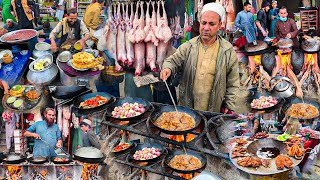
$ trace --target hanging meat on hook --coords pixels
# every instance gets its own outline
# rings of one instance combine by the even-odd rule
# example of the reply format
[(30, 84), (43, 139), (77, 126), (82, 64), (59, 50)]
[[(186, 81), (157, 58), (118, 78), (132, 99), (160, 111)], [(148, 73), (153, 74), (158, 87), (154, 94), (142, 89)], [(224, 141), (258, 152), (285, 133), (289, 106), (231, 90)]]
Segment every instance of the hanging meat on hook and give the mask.
[(157, 18), (157, 28), (155, 34), (157, 38), (161, 41), (164, 41), (166, 44), (172, 37), (172, 33), (169, 26), (168, 27), (168, 23), (167, 14), (166, 13), (164, 3), (166, 3), (162, 0), (161, 2), (163, 14), (161, 17), (160, 12), (160, 1), (157, 2), (158, 7)]
[(154, 31), (156, 27), (156, 23), (155, 10), (154, 6), (155, 2), (152, 2), (153, 11), (152, 14), (152, 18), (150, 18), (149, 12), (149, 8), (151, 1), (147, 2), (146, 21), (146, 25), (144, 29), (147, 35), (144, 41), (146, 42), (146, 63), (150, 68), (152, 72), (155, 72), (156, 70), (156, 64), (155, 66), (156, 58), (156, 47), (158, 44), (158, 40), (155, 36)]
[(134, 53), (134, 49), (132, 41), (131, 43), (128, 37), (130, 31), (133, 27), (134, 12), (133, 9), (133, 3), (130, 3), (131, 10), (130, 13), (131, 13), (129, 18), (128, 10), (129, 11), (128, 7), (129, 5), (130, 4), (126, 3), (125, 19), (126, 27), (126, 32), (125, 37), (126, 35), (125, 42), (127, 56), (127, 60), (126, 64), (129, 66), (132, 66), (134, 62), (135, 58)]
[(157, 64), (161, 70), (161, 68), (163, 63), (164, 58), (165, 60), (167, 48), (169, 43), (167, 42), (172, 38), (172, 34), (170, 28), (168, 27), (167, 16), (165, 10), (164, 1), (161, 1), (163, 11), (163, 15), (161, 18), (160, 11), (160, 1), (158, 1), (157, 14), (157, 25), (156, 36), (159, 40), (159, 44), (157, 48)]
[(137, 76), (141, 75), (141, 74), (145, 67), (145, 44), (144, 40), (145, 36), (144, 29), (145, 21), (144, 17), (143, 4), (145, 2), (140, 2), (140, 7), (141, 13), (139, 21), (139, 25), (137, 26), (137, 30), (135, 31), (136, 41), (136, 45), (135, 43), (134, 48), (135, 55), (136, 60), (134, 64), (135, 70), (135, 75)]
[(124, 4), (122, 3), (118, 3), (117, 12), (117, 20), (118, 24), (117, 31), (117, 57), (119, 62), (122, 62), (122, 64), (125, 64), (127, 60), (126, 53), (126, 47), (125, 42), (126, 42), (125, 38), (126, 28), (125, 21), (121, 14), (120, 10), (120, 6), (122, 6), (122, 11), (124, 14)]
[(225, 20), (223, 20), (223, 24), (222, 27), (226, 27), (224, 28), (228, 31), (232, 31), (232, 29), (233, 25), (232, 25), (235, 19), (235, 12), (233, 4), (233, 0), (224, 0), (223, 6), (225, 7), (226, 13)]
[(115, 64), (115, 71), (122, 71), (122, 68), (118, 62), (117, 55), (117, 16), (115, 12), (116, 11), (116, 7), (114, 4), (114, 14), (112, 15), (111, 9), (109, 12), (109, 18), (107, 22), (107, 25), (105, 26), (104, 33), (106, 36), (106, 46), (107, 54), (108, 58), (110, 58), (114, 60)]

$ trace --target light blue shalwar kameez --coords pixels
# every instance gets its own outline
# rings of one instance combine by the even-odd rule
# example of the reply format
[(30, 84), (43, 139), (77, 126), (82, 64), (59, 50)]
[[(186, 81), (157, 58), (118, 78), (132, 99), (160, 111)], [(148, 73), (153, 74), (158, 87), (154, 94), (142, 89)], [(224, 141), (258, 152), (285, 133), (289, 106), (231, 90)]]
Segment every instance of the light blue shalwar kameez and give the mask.
[(243, 10), (244, 11), (239, 12), (236, 17), (235, 22), (234, 21), (235, 26), (241, 29), (244, 35), (245, 36), (248, 43), (251, 43), (256, 40), (256, 34), (257, 30), (252, 13), (251, 12), (247, 12)]
[(27, 129), (27, 131), (38, 134), (43, 140), (50, 144), (50, 146), (47, 144), (41, 141), (42, 140), (35, 139), (33, 151), (33, 156), (36, 157), (54, 157), (58, 155), (54, 152), (57, 141), (61, 139), (61, 132), (57, 124), (54, 124), (50, 127), (49, 128), (46, 121), (39, 121), (37, 122)]

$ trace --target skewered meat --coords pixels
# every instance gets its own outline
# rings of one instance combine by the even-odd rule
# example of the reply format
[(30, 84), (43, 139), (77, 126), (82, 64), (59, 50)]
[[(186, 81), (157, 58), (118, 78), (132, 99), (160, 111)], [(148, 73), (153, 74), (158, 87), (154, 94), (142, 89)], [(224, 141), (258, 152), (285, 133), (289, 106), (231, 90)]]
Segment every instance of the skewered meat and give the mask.
[(164, 41), (166, 44), (172, 37), (172, 33), (169, 26), (168, 25), (167, 15), (165, 9), (164, 5), (164, 1), (162, 0), (161, 3), (162, 5), (163, 15), (161, 18), (160, 11), (160, 1), (158, 1), (157, 21), (157, 28), (155, 34), (157, 38), (161, 41)]
[(292, 168), (293, 164), (293, 163), (290, 158), (284, 155), (278, 155), (275, 160), (276, 165), (278, 170), (283, 170), (285, 166), (287, 168)]
[(117, 32), (117, 55), (118, 61), (123, 62), (121, 63), (125, 64), (127, 60), (126, 53), (126, 48), (125, 41), (126, 43), (125, 37), (126, 29), (125, 22), (121, 14), (120, 10), (120, 6), (122, 6), (123, 13), (124, 11), (124, 4), (122, 3), (120, 4), (119, 2), (117, 9), (117, 18), (118, 23)]
[(129, 36), (129, 33), (133, 27), (133, 22), (134, 14), (133, 7), (133, 3), (130, 3), (131, 10), (131, 14), (129, 18), (128, 11), (128, 3), (126, 3), (126, 16), (125, 20), (126, 24), (126, 36), (125, 41), (127, 57), (127, 65), (129, 66), (133, 65), (135, 59), (134, 52), (134, 48), (133, 44), (129, 39), (128, 34)]

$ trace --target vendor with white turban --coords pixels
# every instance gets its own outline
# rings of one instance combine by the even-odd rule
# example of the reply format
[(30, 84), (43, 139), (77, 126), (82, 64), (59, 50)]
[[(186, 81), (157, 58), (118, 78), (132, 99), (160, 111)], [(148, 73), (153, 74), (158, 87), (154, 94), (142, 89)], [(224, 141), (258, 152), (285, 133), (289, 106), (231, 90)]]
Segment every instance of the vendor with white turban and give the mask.
[(199, 29), (200, 35), (181, 45), (175, 53), (164, 60), (164, 62), (161, 73), (161, 79), (166, 80), (172, 75), (182, 70), (182, 76), (179, 89), (179, 104), (185, 106), (199, 110), (216, 112), (231, 113), (235, 108), (235, 102), (236, 96), (239, 86), (239, 78), (237, 57), (232, 45), (217, 34), (225, 15), (225, 11), (224, 7), (217, 3), (209, 3), (204, 5), (200, 15), (200, 27)]

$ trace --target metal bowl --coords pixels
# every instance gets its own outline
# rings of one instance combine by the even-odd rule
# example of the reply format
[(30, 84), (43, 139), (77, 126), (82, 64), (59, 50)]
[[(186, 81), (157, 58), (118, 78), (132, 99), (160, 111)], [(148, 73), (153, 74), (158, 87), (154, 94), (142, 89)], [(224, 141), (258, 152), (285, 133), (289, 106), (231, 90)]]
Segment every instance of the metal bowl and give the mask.
[(288, 38), (283, 38), (285, 39), (280, 39), (278, 42), (277, 47), (282, 49), (283, 48), (291, 48), (293, 45), (293, 41), (292, 40)]
[[(31, 63), (30, 62), (29, 68), (31, 71), (38, 72), (42, 72), (47, 70), (52, 66), (53, 60), (53, 56), (50, 54), (46, 54), (42, 56), (41, 56)], [(36, 70), (34, 69), (34, 65), (40, 61), (40, 60), (44, 60), (48, 61), (49, 64), (42, 70)]]
[(59, 60), (57, 61), (64, 62), (68, 62), (72, 57), (72, 55), (70, 51), (64, 51), (60, 53), (57, 58)]
[[(26, 41), (33, 38), (34, 37), (38, 36), (38, 32), (36, 30), (32, 29), (20, 29), (22, 30), (18, 30), (10, 32), (9, 32), (0, 37), (0, 41), (8, 43), (16, 43)], [(21, 33), (19, 32), (31, 32), (34, 34), (31, 36), (27, 37), (23, 39), (17, 39), (9, 41), (6, 41), (5, 38), (9, 36), (13, 36), (17, 33)]]

